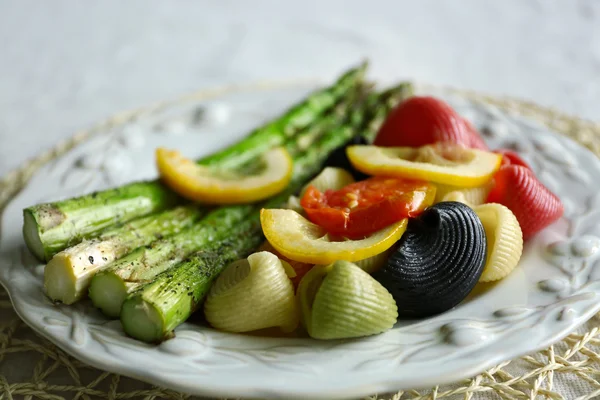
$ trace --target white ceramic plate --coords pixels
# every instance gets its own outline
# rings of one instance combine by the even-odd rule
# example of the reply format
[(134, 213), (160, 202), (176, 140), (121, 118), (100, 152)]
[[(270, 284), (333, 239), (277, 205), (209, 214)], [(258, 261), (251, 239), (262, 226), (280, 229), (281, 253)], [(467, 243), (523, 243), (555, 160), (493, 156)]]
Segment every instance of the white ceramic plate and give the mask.
[(188, 156), (198, 157), (229, 144), (305, 95), (310, 88), (289, 87), (284, 89), (244, 90), (208, 99), (190, 98), (186, 101), (151, 109), (136, 118), (124, 118), (123, 123), (106, 127), (85, 143), (40, 169), (26, 187), (5, 209), (1, 226), (0, 279), (10, 294), (16, 311), (28, 325), (72, 355), (96, 367), (178, 390), (198, 395), (298, 399), (315, 398), (338, 399), (445, 383), (468, 377), (498, 363), (544, 347), (561, 338), (600, 309), (600, 251), (600, 198), (594, 181), (600, 174), (600, 161), (592, 154), (575, 143), (525, 119), (507, 115), (492, 107), (444, 96), (462, 113), (484, 131), (490, 146), (516, 148), (532, 166), (541, 180), (563, 200), (566, 210), (565, 217), (527, 243), (520, 265), (508, 278), (496, 284), (482, 285), (465, 301), (453, 310), (437, 317), (418, 321), (403, 321), (387, 333), (360, 340), (329, 341), (255, 337), (218, 332), (199, 323), (189, 322), (176, 329), (176, 337), (156, 347), (125, 337), (118, 321), (108, 321), (85, 301), (71, 307), (52, 304), (42, 293), (43, 266), (28, 253), (21, 237), (22, 208), (36, 203), (68, 197), (138, 179), (155, 177), (153, 150), (158, 144), (180, 149)]

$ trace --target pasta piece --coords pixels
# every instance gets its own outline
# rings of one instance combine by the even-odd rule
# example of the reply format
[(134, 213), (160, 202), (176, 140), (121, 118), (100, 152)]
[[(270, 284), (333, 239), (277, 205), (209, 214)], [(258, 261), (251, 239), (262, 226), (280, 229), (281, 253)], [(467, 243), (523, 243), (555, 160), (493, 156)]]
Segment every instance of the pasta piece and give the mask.
[(359, 337), (377, 334), (392, 328), (397, 319), (397, 306), (391, 294), (378, 282), (367, 273), (352, 263), (345, 261), (338, 261), (327, 266), (315, 266), (302, 280), (298, 290), (298, 294), (303, 324), (311, 337), (318, 339), (335, 339)]
[(304, 276), (315, 264), (309, 263), (305, 263), (293, 260), (286, 257), (282, 255), (266, 240), (256, 251), (267, 251), (274, 254), (281, 260), (289, 265), (293, 270), (293, 275), (288, 274), (295, 288), (297, 288), (301, 280)]
[(273, 254), (265, 251), (252, 254), (246, 259), (237, 261), (229, 265), (219, 276), (209, 292), (204, 306), (204, 310), (207, 321), (214, 327), (221, 330), (232, 332), (245, 332), (274, 327), (278, 327), (287, 332), (293, 331), (297, 327), (299, 320), (298, 308), (294, 295), (294, 290), (288, 274), (294, 275), (293, 269)]
[(291, 195), (288, 199), (288, 200), (284, 208), (293, 210), (303, 215), (304, 215), (304, 210), (300, 204), (300, 200), (297, 196)]
[(301, 191), (301, 197), (309, 186), (313, 186), (321, 192), (331, 189), (332, 190), (338, 190), (350, 184), (355, 182), (353, 176), (347, 171), (341, 168), (331, 167), (326, 167), (317, 176), (307, 183)]
[(467, 201), (465, 194), (461, 191), (453, 191), (448, 193), (444, 196), (440, 202), (452, 202), (450, 201), (458, 202), (462, 203), (470, 207), (474, 207)]
[(373, 277), (389, 290), (398, 305), (398, 313), (401, 317), (418, 318), (442, 313), (456, 306), (468, 296), (476, 285), (485, 267), (487, 243), (484, 228), (479, 218), (471, 208), (459, 202), (441, 202), (429, 208), (409, 223), (409, 227), (398, 243), (398, 247), (382, 268), (374, 273)]
[(523, 238), (520, 226), (514, 214), (506, 207), (500, 204), (494, 203), (490, 203), (475, 207), (475, 211), (482, 222), (486, 234), (488, 246), (488, 250), (485, 268), (480, 278), (479, 282), (486, 282), (498, 280), (507, 276), (517, 265), (520, 259), (523, 248)]
[(354, 264), (366, 272), (371, 274), (381, 268), (386, 262), (390, 255), (393, 251), (395, 247), (393, 247), (381, 253), (371, 257), (355, 262)]
[(440, 184), (436, 185), (437, 186), (435, 203), (443, 201), (449, 201), (444, 199), (449, 193), (454, 192), (459, 192), (463, 194), (468, 205), (477, 206), (485, 203), (487, 197), (493, 185), (491, 181), (481, 186), (470, 188), (464, 188), (453, 186)]

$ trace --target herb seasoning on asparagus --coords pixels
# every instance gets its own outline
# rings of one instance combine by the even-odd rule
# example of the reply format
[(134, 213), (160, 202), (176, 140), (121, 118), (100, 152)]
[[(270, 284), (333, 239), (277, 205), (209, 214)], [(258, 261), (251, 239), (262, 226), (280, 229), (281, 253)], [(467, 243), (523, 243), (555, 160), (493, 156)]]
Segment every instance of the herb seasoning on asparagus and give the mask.
[(159, 239), (176, 234), (191, 226), (202, 217), (205, 211), (199, 207), (190, 205), (177, 207), (159, 214), (139, 218), (129, 222), (123, 226), (107, 230), (97, 238), (86, 240), (72, 247), (66, 249), (56, 254), (47, 265), (44, 271), (44, 286), (47, 294), (53, 301), (60, 301), (66, 304), (71, 304), (78, 300), (86, 294), (89, 283), (95, 273), (122, 256), (141, 246), (147, 245)]
[[(132, 183), (121, 187), (58, 202), (35, 205), (24, 210), (23, 234), (27, 245), (31, 252), (41, 260), (48, 261), (54, 254), (87, 238), (97, 237), (103, 230), (113, 225), (126, 222), (141, 216), (168, 209), (181, 202), (180, 198), (158, 181)], [(366, 67), (366, 63), (345, 73), (332, 86), (316, 91), (305, 100), (293, 107), (281, 117), (251, 133), (246, 139), (231, 147), (199, 161), (200, 164), (227, 167), (239, 165), (272, 147), (282, 144), (286, 139), (310, 125), (351, 90), (362, 83)]]
[[(188, 318), (201, 304), (212, 282), (229, 263), (250, 253), (255, 247), (248, 245), (249, 238), (259, 238), (256, 243), (262, 240), (261, 228), (259, 224), (253, 234), (234, 229), (230, 233), (231, 237), (243, 237), (248, 240), (238, 239), (239, 245), (232, 245), (226, 250), (219, 251), (223, 256), (211, 257), (208, 261), (202, 251), (191, 257), (186, 261), (162, 273), (153, 281), (143, 286), (126, 299), (122, 307), (121, 320), (125, 332), (135, 338), (149, 342), (158, 342), (167, 338), (172, 334), (173, 329)], [(388, 104), (374, 104), (374, 112), (368, 113), (361, 110), (352, 114), (349, 125), (345, 125), (327, 132), (311, 150), (308, 156), (297, 163), (294, 178), (295, 185), (305, 182), (309, 176), (317, 172), (329, 153), (358, 133), (369, 134), (368, 130), (377, 128), (389, 110)], [(267, 208), (279, 206), (286, 199), (289, 192), (278, 195), (263, 206)], [(248, 221), (257, 219), (258, 215), (254, 214)]]
[[(139, 249), (108, 266), (92, 279), (89, 293), (94, 305), (99, 308), (108, 316), (115, 318), (119, 316), (122, 303), (128, 294), (163, 271), (173, 266), (192, 253), (200, 250), (212, 241), (223, 240), (236, 225), (253, 213), (257, 216), (260, 206), (241, 205), (237, 206), (222, 207), (212, 212), (204, 219), (189, 229), (177, 235), (155, 243), (151, 246)], [(336, 127), (340, 126), (347, 117), (352, 107), (357, 104), (353, 100), (363, 92), (357, 90), (348, 100), (341, 103), (329, 114), (314, 125), (306, 129), (296, 137), (289, 140), (286, 146), (294, 158), (294, 183), (302, 183), (315, 173), (322, 153), (344, 142), (347, 132), (337, 135)], [(325, 135), (327, 141), (321, 139)], [(327, 136), (327, 132), (334, 132)]]

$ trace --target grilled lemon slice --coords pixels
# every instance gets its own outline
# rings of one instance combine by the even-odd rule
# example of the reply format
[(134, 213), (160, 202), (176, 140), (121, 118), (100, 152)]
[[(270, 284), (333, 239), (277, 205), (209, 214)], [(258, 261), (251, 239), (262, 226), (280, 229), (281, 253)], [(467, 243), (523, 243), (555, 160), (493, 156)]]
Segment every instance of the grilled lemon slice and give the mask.
[(421, 180), (466, 188), (479, 186), (488, 182), (499, 167), (502, 159), (501, 155), (489, 152), (447, 144), (435, 144), (416, 148), (408, 147), (384, 147), (360, 145), (347, 147), (347, 154), (350, 161), (356, 169), (366, 174), (399, 177)]
[(338, 260), (353, 261), (359, 261), (379, 254), (389, 249), (394, 243), (398, 241), (406, 229), (407, 225), (407, 218), (376, 232), (362, 239), (353, 240), (332, 237), (321, 227), (311, 222), (293, 210), (279, 209), (262, 209), (261, 214), (261, 222), (264, 235), (273, 247), (280, 253), (289, 259), (305, 263), (320, 264), (328, 264)]
[(277, 147), (263, 154), (253, 166), (259, 166), (251, 173), (227, 170), (222, 170), (200, 165), (183, 156), (177, 151), (160, 148), (156, 150), (156, 162), (162, 180), (172, 189), (183, 197), (194, 201), (217, 204), (231, 204), (252, 202), (262, 200), (272, 196), (285, 189), (291, 180), (293, 168), (293, 161), (286, 149), (282, 147)]

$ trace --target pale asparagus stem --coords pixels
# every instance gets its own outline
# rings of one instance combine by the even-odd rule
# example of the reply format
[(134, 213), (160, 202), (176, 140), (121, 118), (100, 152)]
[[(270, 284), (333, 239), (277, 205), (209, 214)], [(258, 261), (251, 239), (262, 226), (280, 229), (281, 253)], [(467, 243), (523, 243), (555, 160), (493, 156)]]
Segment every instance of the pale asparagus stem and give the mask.
[(176, 234), (188, 227), (201, 218), (204, 213), (198, 206), (179, 206), (155, 216), (143, 217), (132, 221), (122, 226), (109, 230), (96, 239), (87, 240), (56, 254), (47, 265), (44, 272), (44, 284), (47, 295), (53, 300), (71, 304), (84, 296), (92, 276), (110, 263), (138, 247), (146, 245), (158, 239)]
[[(170, 208), (183, 201), (158, 181), (132, 183), (120, 187), (57, 202), (35, 205), (24, 210), (23, 236), (30, 251), (41, 260), (47, 261), (56, 253), (85, 239), (96, 237), (108, 227)], [(322, 114), (362, 83), (366, 68), (366, 64), (345, 72), (332, 86), (315, 91), (303, 101), (291, 108), (280, 117), (254, 131), (245, 139), (239, 143), (199, 161), (200, 164), (213, 166), (219, 168), (228, 168), (242, 164), (271, 148), (282, 144), (288, 139), (320, 118)]]

